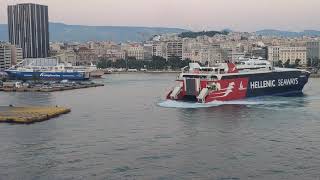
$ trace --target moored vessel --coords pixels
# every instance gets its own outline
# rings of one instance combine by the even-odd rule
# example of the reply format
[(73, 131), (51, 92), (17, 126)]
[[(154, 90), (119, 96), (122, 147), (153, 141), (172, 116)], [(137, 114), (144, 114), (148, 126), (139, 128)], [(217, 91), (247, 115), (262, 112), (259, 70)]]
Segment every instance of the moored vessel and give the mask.
[(188, 67), (184, 67), (177, 79), (177, 84), (167, 95), (167, 99), (170, 99), (180, 101), (190, 101), (204, 103), (215, 101), (225, 101), (243, 99), (243, 98), (270, 95), (278, 95), (302, 93), (303, 88), (308, 81), (310, 74), (308, 71), (298, 69), (280, 68), (274, 68), (269, 61), (249, 59), (247, 60), (240, 61), (235, 64), (231, 63), (220, 63), (210, 67), (202, 67), (197, 63), (190, 63)]
[(9, 79), (20, 80), (88, 80), (89, 78), (89, 73), (85, 71), (75, 69), (71, 64), (67, 63), (58, 63), (58, 61), (54, 59), (26, 59), (19, 64), (12, 67), (4, 71), (8, 74)]
[(100, 69), (97, 68), (97, 66), (91, 63), (91, 65), (89, 66), (74, 66), (75, 69), (87, 72), (88, 73), (89, 73), (90, 78), (100, 78), (105, 74), (104, 70)]

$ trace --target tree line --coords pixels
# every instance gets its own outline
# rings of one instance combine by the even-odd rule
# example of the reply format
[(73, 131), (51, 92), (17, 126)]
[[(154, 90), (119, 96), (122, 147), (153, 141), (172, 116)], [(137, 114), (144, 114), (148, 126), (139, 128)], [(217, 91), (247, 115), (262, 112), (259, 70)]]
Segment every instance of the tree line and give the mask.
[[(160, 70), (169, 70), (167, 69), (175, 70), (179, 70), (184, 67), (190, 65), (188, 64), (192, 61), (188, 59), (186, 60), (182, 60), (178, 57), (172, 57), (167, 60), (165, 58), (158, 56), (153, 56), (151, 60), (138, 60), (137, 61), (135, 57), (129, 57), (125, 59), (121, 59), (114, 61), (110, 60), (106, 58), (100, 58), (98, 62), (97, 67), (102, 69), (109, 68), (116, 68), (135, 69), (139, 69)], [(288, 60), (284, 62), (280, 60), (280, 61), (274, 63), (274, 66), (279, 67), (292, 68), (296, 68), (300, 66), (301, 59), (296, 59), (294, 64), (290, 64), (290, 60)], [(314, 69), (319, 69), (320, 63), (320, 59), (308, 59), (307, 62), (307, 67), (316, 68)], [(206, 63), (203, 65), (207, 65), (207, 61)], [(197, 62), (200, 64), (202, 63)]]
[(189, 31), (191, 32), (182, 32), (181, 34), (177, 35), (182, 38), (195, 38), (199, 36), (205, 36), (212, 37), (217, 34), (229, 35), (228, 34), (230, 33), (226, 31), (205, 31), (197, 32), (193, 32)]
[[(280, 60), (274, 64), (275, 66), (279, 67), (292, 68), (296, 68), (300, 66), (301, 59), (300, 61), (300, 59), (296, 59), (294, 64), (290, 64), (290, 60), (288, 58), (288, 60), (284, 62)], [(320, 59), (313, 59), (313, 60), (309, 58), (307, 60), (307, 67), (310, 67), (319, 69), (319, 65), (320, 65), (319, 63)]]
[(107, 68), (116, 68), (135, 69), (139, 69), (160, 70), (165, 70), (169, 69), (174, 70), (179, 70), (184, 67), (190, 65), (188, 64), (192, 61), (190, 60), (182, 60), (178, 57), (172, 57), (167, 60), (165, 58), (157, 56), (153, 56), (151, 60), (138, 60), (137, 61), (135, 57), (129, 57), (126, 59), (119, 59), (115, 61), (109, 60), (105, 58), (101, 58), (98, 63), (96, 67), (104, 69)]

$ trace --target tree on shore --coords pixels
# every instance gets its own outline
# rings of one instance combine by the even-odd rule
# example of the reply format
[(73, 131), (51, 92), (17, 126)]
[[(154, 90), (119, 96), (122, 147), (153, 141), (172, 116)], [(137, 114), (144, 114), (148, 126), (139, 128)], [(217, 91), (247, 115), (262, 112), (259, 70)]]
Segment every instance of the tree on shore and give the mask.
[(134, 57), (129, 57), (126, 59), (121, 59), (117, 60), (114, 62), (110, 60), (103, 58), (100, 59), (97, 65), (98, 68), (103, 68), (101, 69), (108, 68), (123, 68), (138, 69), (145, 68), (153, 70), (164, 70), (168, 68), (169, 67), (172, 69), (177, 70), (188, 65), (189, 62), (192, 62), (189, 60), (182, 60), (178, 57), (172, 57), (167, 61), (165, 58), (157, 56), (153, 56), (151, 61), (142, 60), (138, 60)]
[(299, 67), (301, 60), (302, 59), (296, 59), (295, 62), (294, 66), (295, 64), (295, 67)]
[(227, 35), (230, 33), (227, 31), (208, 31), (194, 32), (190, 31), (188, 32), (181, 32), (183, 33), (179, 34), (179, 37), (184, 38), (197, 38), (199, 36), (205, 36), (212, 37), (216, 35), (217, 34)]
[(283, 67), (283, 63), (280, 59), (276, 64), (275, 66), (279, 67)]
[(286, 68), (289, 68), (290, 66), (290, 59), (289, 59), (282, 65)]

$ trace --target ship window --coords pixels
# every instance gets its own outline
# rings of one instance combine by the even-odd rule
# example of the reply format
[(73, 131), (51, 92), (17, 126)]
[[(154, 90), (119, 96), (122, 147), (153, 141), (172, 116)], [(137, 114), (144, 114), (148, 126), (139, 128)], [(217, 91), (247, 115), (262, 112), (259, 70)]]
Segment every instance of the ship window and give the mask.
[(203, 75), (199, 76), (201, 75), (183, 75), (184, 78), (199, 78), (203, 79), (207, 78), (207, 77)]
[(211, 76), (211, 80), (218, 80), (217, 76)]
[(236, 65), (245, 65), (245, 62), (235, 62)]
[(212, 68), (203, 68), (205, 69), (200, 69), (200, 71), (204, 71), (207, 72), (212, 71)]

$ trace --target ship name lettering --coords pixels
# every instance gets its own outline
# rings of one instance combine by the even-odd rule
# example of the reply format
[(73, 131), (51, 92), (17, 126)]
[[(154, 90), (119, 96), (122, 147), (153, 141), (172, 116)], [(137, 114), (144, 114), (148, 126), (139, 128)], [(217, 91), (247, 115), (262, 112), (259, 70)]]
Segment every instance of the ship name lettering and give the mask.
[(275, 87), (276, 85), (276, 80), (266, 80), (262, 81), (256, 81), (250, 82), (250, 85), (251, 89), (258, 89), (262, 88)]
[(280, 86), (286, 86), (295, 85), (299, 84), (298, 78), (291, 78), (287, 79), (278, 79), (278, 86), (282, 87)]

